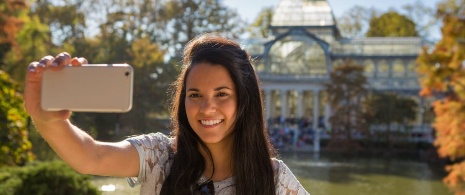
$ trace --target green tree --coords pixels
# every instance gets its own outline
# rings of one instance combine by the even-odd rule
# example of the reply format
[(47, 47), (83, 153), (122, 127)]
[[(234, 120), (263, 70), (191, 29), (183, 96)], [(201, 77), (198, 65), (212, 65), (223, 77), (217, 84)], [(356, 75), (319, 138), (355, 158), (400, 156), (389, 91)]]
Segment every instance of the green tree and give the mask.
[(363, 73), (363, 67), (354, 63), (352, 60), (346, 60), (343, 64), (334, 68), (330, 75), (330, 82), (325, 86), (328, 94), (328, 99), (332, 109), (333, 113), (330, 118), (331, 130), (331, 139), (328, 147), (338, 148), (355, 149), (359, 147), (352, 135), (357, 132), (361, 133), (365, 133), (368, 131), (365, 119), (365, 110), (362, 102), (367, 94), (366, 84), (367, 86), (367, 79)]
[(415, 23), (409, 18), (394, 11), (390, 11), (385, 13), (378, 17), (374, 17), (370, 19), (370, 24), (368, 32), (366, 34), (367, 37), (411, 37), (418, 36)]
[(240, 18), (235, 10), (230, 9), (223, 4), (222, 1), (214, 0), (180, 0), (176, 1), (167, 1), (164, 7), (166, 12), (165, 18), (167, 26), (163, 29), (168, 33), (166, 39), (166, 44), (170, 45), (174, 52), (175, 56), (179, 57), (180, 51), (188, 41), (201, 34), (208, 32), (217, 32), (227, 37), (234, 38), (238, 38), (243, 31), (245, 22)]
[(17, 40), (18, 46), (15, 50), (11, 50), (5, 55), (5, 59), (6, 65), (4, 70), (9, 73), (14, 80), (22, 84), (25, 79), (26, 70), (25, 70), (28, 64), (33, 61), (36, 61), (47, 54), (47, 49), (49, 49), (50, 42), (50, 38), (48, 34), (49, 30), (47, 26), (43, 24), (39, 21), (38, 16), (31, 15), (24, 18), (23, 19), (24, 22), (23, 27), (17, 34)]
[(385, 138), (389, 148), (393, 147), (392, 146), (391, 136), (391, 124), (395, 123), (403, 126), (410, 121), (413, 121), (416, 117), (416, 110), (418, 109), (418, 105), (413, 99), (409, 98), (402, 97), (393, 93), (373, 93), (371, 98), (368, 98), (367, 105), (370, 109), (368, 121), (372, 124), (380, 125), (384, 125), (387, 127), (386, 134), (381, 136)]
[(18, 165), (23, 165), (28, 162), (32, 161), (34, 157), (31, 151), (31, 144), (28, 137), (27, 124), (27, 115), (22, 105), (23, 101), (21, 94), (18, 91), (20, 90), (19, 85), (9, 78), (8, 74), (0, 70), (0, 167), (7, 165), (11, 166)]
[(249, 34), (250, 37), (267, 37), (271, 35), (269, 27), (271, 24), (272, 19), (274, 11), (273, 7), (264, 7), (260, 12), (255, 20), (246, 30)]
[(420, 82), (422, 89), (420, 94), (424, 96), (433, 96), (438, 99), (433, 103), (435, 115), (433, 126), (436, 132), (436, 138), (434, 143), (438, 148), (438, 152), (441, 157), (446, 157), (451, 159), (453, 164), (446, 166), (446, 170), (450, 173), (443, 180), (447, 186), (454, 190), (456, 194), (465, 194), (465, 153), (465, 69), (465, 21), (464, 19), (465, 13), (464, 9), (465, 1), (444, 0), (438, 6), (438, 16), (443, 20), (442, 35), (442, 39), (438, 41), (433, 49), (424, 48), (417, 60), (419, 65), (417, 71), (420, 76)]
[(133, 59), (131, 63), (134, 67), (135, 73), (134, 94), (133, 98), (139, 101), (134, 101), (133, 110), (127, 114), (122, 116), (124, 121), (136, 121), (131, 126), (141, 132), (151, 132), (153, 127), (156, 126), (160, 127), (160, 124), (155, 124), (157, 118), (166, 118), (170, 115), (168, 113), (169, 107), (168, 96), (167, 92), (171, 83), (174, 81), (175, 77), (178, 73), (175, 69), (174, 65), (164, 62), (163, 60), (165, 53), (158, 44), (150, 42), (146, 37), (133, 42), (130, 52), (133, 56)]
[(72, 1), (68, 0), (64, 1), (66, 4), (57, 4), (57, 1), (51, 0), (36, 0), (32, 6), (31, 13), (39, 17), (40, 23), (47, 25), (51, 31), (48, 31), (50, 37), (52, 37), (52, 42), (59, 46), (70, 39), (81, 38), (85, 37), (86, 21), (86, 17), (84, 12), (80, 10), (83, 3), (83, 0), (78, 0)]

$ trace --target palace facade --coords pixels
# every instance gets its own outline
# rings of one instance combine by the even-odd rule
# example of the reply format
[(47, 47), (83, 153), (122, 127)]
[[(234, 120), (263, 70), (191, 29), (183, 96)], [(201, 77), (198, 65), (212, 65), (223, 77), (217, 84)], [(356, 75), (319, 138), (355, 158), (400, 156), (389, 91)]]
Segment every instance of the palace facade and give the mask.
[[(420, 88), (416, 71), (416, 60), (421, 49), (427, 43), (419, 37), (373, 37), (345, 38), (341, 36), (330, 4), (325, 0), (281, 0), (275, 9), (270, 28), (272, 35), (268, 38), (264, 38), (241, 40), (244, 46), (256, 60), (255, 67), (261, 81), (265, 99), (266, 115), (267, 119), (307, 118), (312, 121), (323, 118), (326, 124), (331, 113), (331, 109), (326, 100), (325, 83), (329, 82), (329, 74), (333, 68), (342, 64), (345, 59), (352, 59), (358, 64), (363, 66), (369, 85), (369, 89), (384, 92), (392, 92), (415, 99), (420, 106), (416, 123), (416, 127), (424, 127), (424, 112), (428, 106), (418, 95)], [(318, 129), (318, 122), (313, 122), (312, 125), (313, 129)]]

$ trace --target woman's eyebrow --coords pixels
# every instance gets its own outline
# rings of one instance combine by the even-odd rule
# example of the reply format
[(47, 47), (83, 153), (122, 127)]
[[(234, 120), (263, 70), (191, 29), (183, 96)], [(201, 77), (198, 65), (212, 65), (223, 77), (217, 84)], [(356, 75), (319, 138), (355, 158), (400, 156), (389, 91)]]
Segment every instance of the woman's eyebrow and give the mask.
[[(214, 91), (219, 91), (223, 89), (233, 90), (232, 88), (225, 86), (222, 86), (215, 88)], [(187, 89), (187, 91), (199, 92), (200, 90), (196, 88), (191, 88)]]
[(215, 87), (215, 91), (218, 91), (223, 89), (227, 89), (232, 90), (230, 87), (225, 86), (221, 86), (216, 88)]
[(186, 90), (188, 91), (192, 91), (196, 92), (201, 91), (199, 89), (195, 88), (190, 88)]

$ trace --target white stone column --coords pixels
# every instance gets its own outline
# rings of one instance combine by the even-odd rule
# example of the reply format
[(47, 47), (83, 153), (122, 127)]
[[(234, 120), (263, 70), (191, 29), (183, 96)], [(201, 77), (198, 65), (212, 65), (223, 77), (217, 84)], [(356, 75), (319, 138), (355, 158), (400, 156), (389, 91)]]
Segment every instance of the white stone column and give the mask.
[(281, 89), (281, 119), (280, 117), (281, 123), (285, 118), (286, 120), (287, 114), (287, 90), (283, 89)]
[(314, 99), (313, 106), (313, 125), (312, 127), (315, 131), (318, 127), (319, 110), (319, 90), (314, 90), (313, 93), (313, 101)]
[(303, 92), (302, 90), (298, 90), (297, 93), (297, 99), (298, 97), (297, 104), (297, 115), (298, 119), (301, 119), (303, 116), (303, 107), (304, 109), (303, 100)]
[(272, 117), (271, 102), (271, 89), (266, 89), (264, 90), (265, 98), (265, 114), (266, 120), (268, 120)]
[(331, 125), (329, 121), (329, 119), (332, 115), (331, 108), (331, 106), (329, 102), (327, 102), (325, 106), (324, 121), (326, 129), (326, 130), (331, 129)]
[(313, 100), (314, 98), (313, 107), (313, 125), (312, 127), (315, 132), (314, 140), (314, 144), (313, 148), (314, 152), (319, 152), (320, 150), (320, 130), (318, 127), (319, 109), (319, 91), (320, 90), (316, 89), (314, 90), (313, 91)]

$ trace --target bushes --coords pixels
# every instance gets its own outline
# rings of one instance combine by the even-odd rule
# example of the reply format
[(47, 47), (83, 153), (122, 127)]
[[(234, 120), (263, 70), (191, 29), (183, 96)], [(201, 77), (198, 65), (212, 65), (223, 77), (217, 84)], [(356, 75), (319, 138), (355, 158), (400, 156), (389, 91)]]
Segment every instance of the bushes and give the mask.
[(53, 161), (49, 162), (34, 163), (23, 167), (7, 167), (0, 169), (0, 195), (18, 195), (22, 194), (51, 195), (60, 195), (64, 194), (69, 195), (89, 195), (100, 194), (96, 187), (91, 184), (90, 180), (90, 176), (82, 175), (77, 173), (64, 163), (60, 161)]

